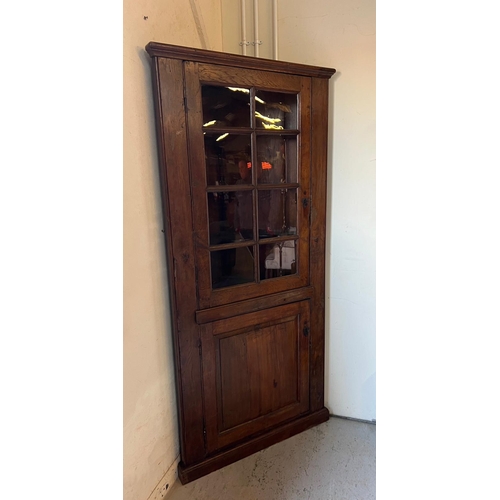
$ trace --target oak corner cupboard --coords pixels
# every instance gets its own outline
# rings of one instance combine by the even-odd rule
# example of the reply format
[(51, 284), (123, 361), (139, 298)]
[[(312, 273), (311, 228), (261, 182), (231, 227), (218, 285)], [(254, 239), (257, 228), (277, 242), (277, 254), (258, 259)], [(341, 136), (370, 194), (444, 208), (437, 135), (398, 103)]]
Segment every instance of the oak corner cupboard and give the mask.
[(146, 48), (153, 61), (153, 80), (165, 238), (169, 273), (181, 455), (179, 478), (184, 484), (325, 421), (330, 417), (324, 405), (324, 374), (325, 234), (328, 102), (328, 80), (336, 70), (150, 42)]

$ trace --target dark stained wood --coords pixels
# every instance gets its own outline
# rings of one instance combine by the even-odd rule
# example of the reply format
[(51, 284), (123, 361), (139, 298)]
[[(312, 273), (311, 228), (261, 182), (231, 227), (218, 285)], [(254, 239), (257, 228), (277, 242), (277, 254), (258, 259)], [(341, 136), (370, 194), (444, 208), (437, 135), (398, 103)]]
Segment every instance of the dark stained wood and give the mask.
[(248, 87), (252, 86), (264, 90), (275, 90), (291, 92), (299, 91), (301, 87), (301, 77), (293, 75), (286, 75), (274, 72), (245, 69), (240, 67), (236, 70), (232, 67), (216, 65), (203, 64), (199, 63), (199, 73), (200, 81), (209, 84), (222, 84), (240, 87)]
[[(225, 244), (213, 245), (207, 246), (211, 250), (222, 250), (232, 248), (241, 248), (245, 247), (252, 246), (253, 241), (251, 240), (244, 240), (244, 241), (232, 243)], [(204, 243), (203, 248), (207, 248), (206, 243), (205, 245)]]
[(196, 464), (188, 465), (181, 462), (179, 465), (179, 478), (182, 484), (186, 484), (259, 451), (329, 420), (329, 412), (327, 408), (322, 408), (320, 411), (313, 412), (285, 424), (279, 426), (248, 441), (238, 443), (233, 447), (229, 448), (211, 456), (202, 462)]
[[(254, 190), (252, 200), (252, 211), (254, 224), (253, 229), (253, 239), (257, 242), (259, 238), (258, 223), (259, 219), (258, 202), (258, 192)], [(254, 280), (258, 285), (260, 282), (260, 269), (259, 248), (258, 244), (255, 244), (253, 252), (254, 260)], [(253, 86), (250, 91), (250, 107), (251, 125), (254, 130), (256, 129), (256, 116), (255, 118), (256, 104), (255, 99), (256, 91)], [(254, 166), (258, 165), (257, 142), (257, 137), (255, 133), (252, 133), (251, 140), (251, 162)], [(257, 169), (252, 167), (252, 185), (256, 188), (258, 185)]]
[(309, 200), (310, 196), (310, 192), (311, 178), (310, 174), (311, 166), (311, 89), (309, 78), (301, 78), (301, 92), (299, 95), (299, 104), (300, 108), (299, 121), (301, 132), (298, 143), (299, 149), (298, 153), (299, 163), (299, 177), (301, 186), (297, 193), (298, 223), (298, 229), (300, 240), (298, 255), (298, 270), (303, 279), (304, 284), (309, 284), (309, 237), (310, 231), (309, 227), (310, 207), (310, 203), (303, 204), (303, 200)]
[[(153, 77), (161, 186), (170, 287), (180, 434), (181, 459), (179, 476), (183, 484), (328, 419), (328, 411), (324, 406), (324, 355), (326, 160), (328, 105), (328, 79), (334, 70), (179, 47), (151, 42), (146, 49), (153, 57)], [(204, 133), (235, 132), (249, 135), (253, 165), (259, 165), (256, 137), (260, 135), (296, 137), (298, 176), (295, 183), (258, 184), (257, 168), (252, 169), (252, 185), (242, 183), (222, 186), (207, 185)], [(217, 85), (250, 88), (251, 127), (236, 129), (203, 127), (203, 118), (201, 86), (205, 82)], [(255, 88), (298, 95), (297, 130), (265, 130), (255, 127)], [(212, 192), (253, 191), (253, 241), (247, 224), (240, 232), (245, 241), (235, 238), (210, 239), (209, 222), (222, 221), (233, 233), (236, 229), (233, 200), (242, 200), (240, 194), (216, 198)], [(285, 241), (296, 241), (296, 274), (279, 277), (261, 274), (257, 268), (266, 256), (263, 246)], [(278, 231), (271, 229), (258, 240), (259, 208), (256, 197), (267, 190), (276, 193), (284, 189), (297, 190), (296, 206), (294, 197), (281, 198), (272, 219), (266, 212), (267, 197), (263, 196), (263, 227), (275, 227), (277, 214), (283, 217), (283, 225), (297, 226), (297, 234), (277, 237)], [(237, 156), (221, 147), (217, 151), (216, 166), (231, 165), (231, 175), (237, 174)], [(215, 278), (233, 279), (233, 286), (212, 290), (212, 270)], [(233, 276), (249, 278), (251, 255), (254, 259), (255, 283), (238, 284)], [(220, 214), (213, 210), (213, 200), (222, 200)], [(235, 267), (237, 251), (244, 260)], [(296, 157), (287, 149), (288, 164)], [(283, 102), (269, 102), (277, 110)], [(216, 257), (212, 268), (211, 251)], [(278, 210), (288, 210), (287, 217)], [(253, 248), (252, 255), (244, 247)]]
[(207, 415), (208, 451), (212, 452), (306, 412), (309, 407), (309, 339), (302, 332), (309, 323), (309, 301), (304, 301), (211, 323), (211, 331), (206, 330), (202, 340), (204, 373), (216, 373), (216, 379), (205, 377), (205, 406)]
[[(296, 317), (283, 318), (278, 324), (272, 324), (256, 329), (252, 329), (227, 337), (220, 338), (218, 344), (221, 369), (220, 380), (222, 397), (219, 411), (221, 420), (220, 428), (222, 432), (269, 414), (297, 401), (297, 352), (296, 333), (293, 329)], [(279, 374), (277, 370), (278, 362), (278, 348), (287, 354), (289, 363), (283, 367), (289, 375), (288, 382), (281, 386), (278, 384)], [(289, 335), (281, 334), (291, 324)], [(288, 399), (287, 403), (281, 405), (279, 399)], [(290, 401), (289, 392), (294, 393)]]
[[(258, 184), (257, 187), (258, 190), (266, 191), (267, 190), (274, 187), (278, 187), (281, 189), (289, 189), (298, 188), (300, 185), (297, 183), (282, 183), (278, 185), (268, 184)], [(308, 183), (308, 178), (307, 181)]]
[(197, 285), (202, 283), (206, 286), (198, 286), (196, 291), (198, 299), (199, 307), (203, 307), (210, 299), (209, 288), (211, 284), (210, 272), (206, 272), (210, 267), (210, 254), (207, 247), (208, 226), (206, 184), (206, 168), (204, 150), (202, 104), (201, 89), (198, 74), (198, 63), (189, 61), (184, 63), (186, 104), (188, 108), (187, 118), (188, 128), (188, 151), (191, 180), (191, 192), (193, 208), (193, 234), (195, 239), (196, 253)]
[(225, 431), (273, 412), (298, 401), (298, 367), (297, 331), (299, 326), (296, 316), (290, 316), (258, 328), (251, 328), (234, 335), (221, 337), (218, 342), (221, 369), (220, 378), (222, 397), (220, 403), (221, 431)]
[(255, 187), (251, 185), (220, 185), (218, 186), (207, 186), (206, 191), (209, 192), (229, 192), (238, 190), (239, 191), (252, 191)]
[(201, 62), (261, 70), (265, 70), (303, 76), (314, 77), (329, 78), (334, 74), (336, 70), (331, 68), (318, 67), (300, 64), (232, 54), (216, 52), (203, 49), (182, 47), (174, 45), (155, 42), (151, 42), (146, 46), (146, 50), (151, 57), (161, 57)]
[(283, 292), (263, 297), (252, 299), (231, 304), (197, 311), (195, 312), (197, 324), (202, 324), (241, 315), (250, 312), (263, 310), (268, 308), (295, 302), (310, 298), (313, 291), (312, 287), (305, 287), (294, 290)]
[[(160, 171), (165, 228), (165, 238), (168, 254), (169, 272), (172, 285), (170, 290), (173, 321), (173, 332), (177, 374), (176, 378), (180, 417), (181, 457), (184, 462), (189, 463), (201, 459), (204, 455), (201, 369), (198, 346), (199, 336), (194, 317), (190, 311), (197, 309), (194, 264), (195, 253), (192, 239), (183, 235), (191, 233), (191, 198), (186, 146), (187, 145), (185, 115), (183, 103), (183, 86), (182, 63), (176, 60), (160, 59), (155, 62), (155, 73), (160, 155)], [(173, 142), (172, 138), (177, 136), (178, 140)]]
[[(206, 362), (203, 371), (204, 386), (203, 401), (205, 412), (205, 431), (206, 437), (205, 452), (208, 456), (210, 450), (214, 450), (217, 448), (218, 428), (218, 412), (217, 406), (214, 402), (221, 399), (220, 389), (215, 382), (220, 376), (220, 365), (213, 362)], [(213, 330), (212, 332), (213, 323), (208, 323), (200, 326), (201, 337), (202, 359), (211, 360), (216, 359), (216, 344), (213, 340)]]
[(327, 172), (328, 116), (328, 80), (320, 79), (312, 79), (312, 126), (313, 132), (311, 142), (311, 184), (312, 188), (311, 203), (311, 215), (310, 274), (311, 284), (314, 290), (313, 297), (314, 306), (311, 316), (311, 361), (310, 365), (311, 385), (311, 410), (316, 411), (324, 406), (324, 373), (325, 339), (325, 250), (326, 224)]
[(228, 127), (230, 126), (223, 127), (210, 126), (206, 127), (203, 127), (203, 131), (209, 134), (220, 134), (224, 133), (241, 134), (249, 134), (252, 132), (252, 128), (246, 127)]
[(277, 131), (275, 130), (257, 129), (256, 131), (256, 135), (259, 136), (271, 136), (275, 135), (284, 136), (295, 136), (300, 132), (297, 128), (297, 130), (291, 129), (285, 129)]

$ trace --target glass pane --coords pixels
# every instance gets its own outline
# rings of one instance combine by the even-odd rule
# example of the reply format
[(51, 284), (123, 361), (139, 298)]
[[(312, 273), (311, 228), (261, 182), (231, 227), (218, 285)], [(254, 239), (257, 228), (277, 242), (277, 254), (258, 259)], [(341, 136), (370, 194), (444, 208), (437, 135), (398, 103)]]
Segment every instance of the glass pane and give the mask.
[(216, 192), (207, 194), (208, 200), (209, 224), (210, 244), (213, 245), (229, 243), (253, 239), (253, 191), (240, 191), (238, 192)]
[(203, 123), (204, 127), (208, 127), (212, 126), (219, 127), (250, 127), (250, 98), (249, 89), (241, 89), (233, 87), (226, 87), (206, 85), (202, 85), (202, 95)]
[(273, 136), (257, 136), (257, 156), (260, 169), (258, 172), (258, 183), (263, 184), (297, 183), (297, 141), (296, 137)]
[(251, 135), (223, 134), (212, 134), (206, 133), (204, 137), (205, 141), (205, 154), (207, 174), (207, 185), (251, 184)]
[(287, 94), (275, 92), (261, 91), (256, 91), (256, 108), (255, 117), (256, 127), (273, 130), (294, 129), (298, 129), (297, 118), (297, 94)]
[(263, 190), (258, 192), (258, 202), (259, 238), (273, 237), (287, 235), (293, 235), (297, 234), (297, 189), (275, 189), (271, 190)]
[(253, 246), (240, 248), (223, 250), (211, 252), (211, 262), (212, 288), (215, 289), (232, 286), (245, 283), (254, 282), (254, 271)]
[(263, 245), (259, 245), (260, 261), (261, 268), (260, 273), (260, 280), (296, 274), (296, 247), (299, 244), (295, 241), (286, 241), (278, 243)]

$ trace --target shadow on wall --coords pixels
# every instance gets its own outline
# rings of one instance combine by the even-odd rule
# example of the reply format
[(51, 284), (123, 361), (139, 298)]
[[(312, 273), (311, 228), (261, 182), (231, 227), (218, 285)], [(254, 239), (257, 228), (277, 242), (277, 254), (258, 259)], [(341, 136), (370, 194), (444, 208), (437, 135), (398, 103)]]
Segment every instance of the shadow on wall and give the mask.
[[(149, 118), (146, 124), (147, 130), (147, 136), (150, 140), (149, 151), (156, 167), (156, 174), (158, 183), (159, 183), (158, 166), (158, 160), (156, 136), (156, 131), (153, 96), (152, 89), (152, 60), (149, 55), (144, 49), (144, 47), (136, 47), (136, 52), (142, 64), (143, 68), (144, 87), (146, 90), (145, 100), (144, 101), (147, 107), (147, 115)], [(161, 212), (161, 200), (158, 206)], [(158, 189), (158, 198), (160, 195), (160, 190)]]
[(367, 415), (376, 415), (376, 408), (371, 404), (374, 399), (376, 405), (376, 372), (374, 372), (362, 385), (361, 395), (363, 404), (363, 413)]
[(343, 73), (338, 71), (329, 79), (329, 99), (328, 122), (327, 180), (326, 228), (326, 240), (325, 285), (325, 350), (326, 354), (325, 359), (325, 405), (332, 414), (332, 402), (327, 399), (330, 392), (330, 357), (328, 353), (330, 352), (330, 335), (331, 317), (330, 308), (331, 286), (331, 270), (332, 252), (330, 240), (331, 240), (333, 218), (332, 209), (333, 184), (331, 181), (333, 177), (333, 150), (334, 146), (333, 141), (334, 113), (335, 99), (335, 83)]

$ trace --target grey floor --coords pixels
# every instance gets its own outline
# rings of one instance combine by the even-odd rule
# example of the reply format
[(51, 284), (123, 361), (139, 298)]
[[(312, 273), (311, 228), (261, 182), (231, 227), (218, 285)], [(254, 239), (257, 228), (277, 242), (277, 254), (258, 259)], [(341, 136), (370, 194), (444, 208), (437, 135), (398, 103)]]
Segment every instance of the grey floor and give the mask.
[(166, 500), (367, 500), (375, 499), (375, 425), (338, 418), (332, 418), (327, 422), (284, 441), (184, 486), (177, 480)]

